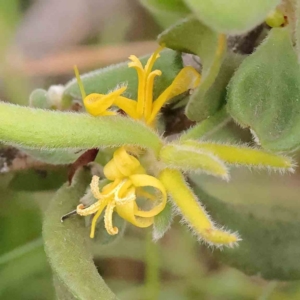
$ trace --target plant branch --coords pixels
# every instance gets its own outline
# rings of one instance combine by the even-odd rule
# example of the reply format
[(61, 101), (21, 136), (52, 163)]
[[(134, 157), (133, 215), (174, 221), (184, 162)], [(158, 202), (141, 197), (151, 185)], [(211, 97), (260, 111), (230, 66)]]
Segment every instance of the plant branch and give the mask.
[(64, 112), (48, 111), (40, 109), (34, 109), (0, 102), (0, 141), (8, 144), (21, 146), (25, 148), (46, 149), (78, 149), (82, 150), (86, 149), (106, 147), (117, 147), (121, 145), (129, 145), (152, 149), (157, 155), (162, 145), (162, 141), (156, 133), (140, 122), (121, 116), (92, 117), (86, 114)]
[(3, 146), (5, 147), (0, 148), (0, 174), (4, 173), (13, 172), (30, 169), (32, 168), (36, 168), (40, 169), (45, 167), (49, 167), (50, 166), (42, 162), (38, 161), (24, 153), (16, 148), (8, 146)]

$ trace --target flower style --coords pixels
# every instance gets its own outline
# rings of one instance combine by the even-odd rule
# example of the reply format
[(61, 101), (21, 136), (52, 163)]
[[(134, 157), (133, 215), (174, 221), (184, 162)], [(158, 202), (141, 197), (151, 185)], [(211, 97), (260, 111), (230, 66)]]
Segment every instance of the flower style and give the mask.
[[(82, 216), (95, 214), (92, 221), (90, 237), (94, 237), (96, 222), (106, 206), (104, 221), (107, 232), (112, 235), (117, 234), (118, 230), (112, 223), (112, 215), (114, 210), (123, 218), (138, 227), (147, 227), (152, 225), (156, 217), (165, 207), (168, 195), (176, 208), (182, 215), (184, 219), (204, 243), (218, 247), (235, 245), (240, 239), (237, 233), (233, 233), (219, 228), (211, 219), (186, 181), (183, 173), (200, 171), (229, 181), (229, 174), (227, 165), (242, 165), (259, 168), (265, 168), (283, 171), (293, 171), (293, 161), (289, 158), (277, 155), (258, 149), (241, 146), (222, 144), (192, 139), (193, 132), (198, 132), (198, 128), (204, 121), (182, 135), (178, 141), (163, 144), (157, 157), (148, 152), (134, 148), (130, 148), (135, 155), (130, 154), (129, 147), (123, 146), (115, 151), (112, 159), (104, 166), (104, 175), (111, 182), (99, 191), (99, 177), (94, 176), (91, 183), (91, 191), (97, 201), (88, 208), (81, 204), (77, 206), (77, 213)], [(136, 69), (139, 80), (137, 101), (123, 97), (122, 93), (127, 89), (122, 87), (106, 95), (98, 94), (91, 94), (86, 96), (77, 69), (75, 71), (86, 109), (93, 116), (107, 116), (116, 114), (116, 112), (108, 110), (111, 106), (117, 106), (133, 119), (141, 120), (151, 127), (155, 127), (155, 120), (160, 109), (169, 99), (197, 86), (200, 82), (200, 75), (191, 67), (185, 67), (178, 74), (172, 84), (153, 102), (153, 87), (155, 77), (162, 74), (160, 70), (152, 70), (155, 61), (159, 56), (160, 47), (149, 59), (144, 68), (136, 56), (130, 56), (131, 61), (128, 66)], [(158, 202), (148, 211), (142, 210), (138, 207), (137, 202), (139, 196), (143, 197), (152, 202), (158, 198)], [(146, 186), (154, 188), (159, 196), (144, 190)], [(154, 177), (146, 173), (155, 166)], [(140, 162), (144, 155), (146, 158), (143, 167)]]
[[(106, 207), (104, 219), (105, 227), (107, 231), (110, 235), (114, 235), (118, 233), (118, 228), (112, 226), (112, 216), (114, 209), (123, 218), (137, 227), (150, 227), (153, 223), (153, 217), (160, 213), (165, 207), (167, 198), (165, 188), (159, 180), (152, 176), (147, 175), (145, 170), (134, 156), (128, 154), (123, 146), (115, 151), (112, 159), (104, 167), (104, 176), (112, 182), (103, 187), (101, 193), (99, 190), (99, 176), (93, 176), (92, 181), (90, 185), (92, 194), (98, 200), (86, 209), (83, 204), (77, 205), (77, 213), (82, 216), (85, 216), (96, 213), (92, 221), (90, 237), (94, 237), (96, 223), (105, 207)], [(151, 187), (160, 192), (160, 199), (158, 204), (148, 211), (140, 210), (136, 202), (137, 196), (141, 196), (152, 201), (156, 201), (159, 197), (148, 192), (142, 188), (147, 186)]]

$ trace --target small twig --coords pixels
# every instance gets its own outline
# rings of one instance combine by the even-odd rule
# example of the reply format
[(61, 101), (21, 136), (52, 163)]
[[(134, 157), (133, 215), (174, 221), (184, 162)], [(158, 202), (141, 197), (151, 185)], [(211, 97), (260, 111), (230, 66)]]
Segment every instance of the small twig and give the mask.
[(41, 169), (42, 168), (50, 166), (42, 162), (38, 161), (24, 153), (16, 148), (8, 146), (0, 148), (0, 174), (11, 172), (13, 172), (30, 169), (35, 168)]

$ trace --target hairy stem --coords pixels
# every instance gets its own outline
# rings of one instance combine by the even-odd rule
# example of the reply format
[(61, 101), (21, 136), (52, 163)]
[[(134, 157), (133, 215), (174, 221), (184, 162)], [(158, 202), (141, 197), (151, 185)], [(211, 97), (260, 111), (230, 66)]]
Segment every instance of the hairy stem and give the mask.
[(149, 148), (158, 153), (162, 144), (160, 138), (150, 129), (141, 123), (122, 116), (92, 117), (86, 114), (74, 113), (65, 113), (25, 107), (0, 102), (0, 141), (8, 144), (17, 145), (27, 148), (52, 149), (87, 149), (103, 147), (114, 147), (122, 145), (131, 145), (143, 148)]

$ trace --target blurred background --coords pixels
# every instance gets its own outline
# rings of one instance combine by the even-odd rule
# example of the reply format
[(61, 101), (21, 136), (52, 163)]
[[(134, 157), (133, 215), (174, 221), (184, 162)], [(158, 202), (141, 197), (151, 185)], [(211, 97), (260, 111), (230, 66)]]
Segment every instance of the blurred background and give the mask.
[[(63, 84), (73, 77), (73, 65), (77, 64), (82, 73), (88, 71), (126, 60), (130, 54), (141, 55), (149, 53), (157, 47), (155, 39), (165, 25), (174, 22), (174, 16), (164, 15), (160, 18), (153, 17), (144, 6), (147, 1), (129, 0), (38, 0), (1, 0), (0, 5), (0, 96), (1, 100), (27, 106), (30, 93), (34, 88), (47, 88), (52, 84)], [(300, 282), (286, 282), (266, 281), (258, 277), (250, 277), (235, 269), (225, 266), (214, 259), (212, 255), (213, 250), (200, 245), (188, 230), (175, 219), (172, 228), (156, 245), (149, 242), (148, 234), (129, 225), (123, 238), (106, 247), (94, 245), (95, 261), (100, 273), (114, 292), (123, 300), (153, 299), (147, 289), (156, 285), (159, 299), (173, 300), (198, 299), (300, 299)], [(1, 147), (0, 152), (0, 300), (49, 300), (55, 299), (51, 273), (43, 248), (41, 233), (43, 213), (55, 191), (48, 188), (43, 191), (26, 191), (30, 177), (23, 183), (21, 189), (11, 183), (18, 174), (37, 164), (13, 148)], [(283, 176), (277, 175), (269, 176), (268, 172), (252, 173), (247, 169), (233, 170), (231, 184), (221, 182), (205, 176), (198, 177), (210, 194), (234, 203), (246, 202), (254, 206), (260, 203), (283, 204), (297, 208), (299, 174)], [(151, 273), (159, 270), (159, 278)], [(233, 138), (230, 134), (224, 138), (228, 140)], [(181, 12), (176, 18), (187, 12)]]

